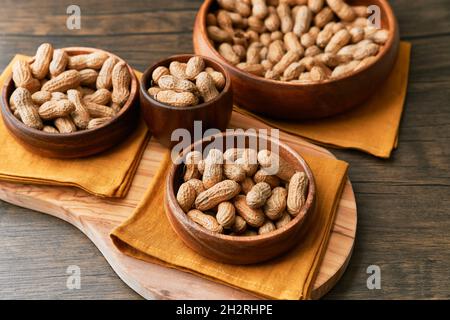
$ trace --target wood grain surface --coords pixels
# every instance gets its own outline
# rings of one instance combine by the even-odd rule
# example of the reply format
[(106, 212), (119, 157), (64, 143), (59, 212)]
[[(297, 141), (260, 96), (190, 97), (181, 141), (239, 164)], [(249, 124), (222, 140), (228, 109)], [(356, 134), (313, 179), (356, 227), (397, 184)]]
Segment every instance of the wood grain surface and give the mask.
[[(450, 250), (450, 222), (448, 218), (450, 205), (450, 107), (450, 4), (448, 0), (391, 0), (391, 4), (399, 22), (401, 38), (413, 42), (412, 57), (407, 101), (399, 136), (400, 144), (390, 160), (381, 160), (357, 151), (333, 150), (334, 155), (351, 163), (349, 175), (353, 183), (358, 205), (358, 231), (353, 256), (346, 272), (341, 280), (326, 297), (331, 299), (450, 298)], [(82, 26), (80, 30), (67, 30), (66, 25), (66, 3), (55, 0), (29, 1), (3, 0), (0, 12), (0, 68), (3, 69), (17, 52), (32, 55), (37, 46), (44, 41), (51, 41), (56, 47), (73, 46), (96, 46), (115, 53), (125, 59), (134, 67), (142, 71), (152, 63), (173, 54), (192, 52), (191, 34), (196, 11), (201, 4), (201, 0), (153, 1), (137, 0), (77, 1), (82, 11)], [(58, 219), (0, 202), (0, 299), (12, 298), (119, 299), (135, 299), (140, 297), (119, 279), (93, 244), (77, 229)], [(79, 265), (82, 273), (81, 290), (68, 290), (66, 286), (68, 265)], [(381, 266), (381, 290), (368, 290), (366, 268), (371, 265)]]

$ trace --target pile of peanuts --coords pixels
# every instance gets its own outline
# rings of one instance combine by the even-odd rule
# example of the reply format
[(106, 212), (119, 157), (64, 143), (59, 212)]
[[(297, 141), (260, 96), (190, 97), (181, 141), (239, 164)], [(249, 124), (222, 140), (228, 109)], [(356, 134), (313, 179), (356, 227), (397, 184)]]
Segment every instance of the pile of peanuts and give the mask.
[(151, 86), (148, 90), (149, 95), (158, 101), (172, 106), (183, 107), (195, 106), (201, 103), (210, 101), (218, 96), (225, 86), (226, 81), (224, 75), (210, 67), (206, 67), (204, 59), (198, 56), (194, 56), (185, 63), (177, 61), (172, 61), (168, 67), (164, 66), (160, 66), (155, 69), (152, 74), (152, 81)]
[(229, 63), (246, 72), (269, 79), (294, 83), (303, 83), (318, 82), (342, 77), (373, 63), (382, 45), (388, 40), (389, 32), (384, 29), (378, 29), (368, 23), (368, 8), (364, 6), (350, 6), (342, 0), (217, 0), (220, 9), (214, 12), (208, 13), (206, 21), (208, 35), (223, 58)]
[[(202, 153), (198, 151), (192, 151), (186, 155), (184, 179), (177, 192), (176, 198), (181, 209), (196, 223), (214, 233), (221, 233), (236, 236), (252, 236), (266, 234), (284, 227), (295, 217), (301, 214), (305, 203), (309, 181), (304, 171), (295, 171), (284, 159), (271, 151), (242, 148), (230, 148), (223, 153), (217, 149), (211, 149), (205, 159), (202, 158)], [(274, 163), (279, 164), (275, 175), (268, 172)]]
[(107, 124), (118, 114), (130, 96), (131, 77), (126, 63), (106, 53), (99, 51), (88, 54), (70, 55), (63, 49), (53, 49), (52, 45), (48, 43), (40, 45), (31, 64), (25, 61), (17, 61), (12, 68), (13, 72), (12, 77), (16, 88), (10, 98), (10, 108), (16, 118), (29, 127), (51, 133), (70, 133), (80, 130), (93, 129)]

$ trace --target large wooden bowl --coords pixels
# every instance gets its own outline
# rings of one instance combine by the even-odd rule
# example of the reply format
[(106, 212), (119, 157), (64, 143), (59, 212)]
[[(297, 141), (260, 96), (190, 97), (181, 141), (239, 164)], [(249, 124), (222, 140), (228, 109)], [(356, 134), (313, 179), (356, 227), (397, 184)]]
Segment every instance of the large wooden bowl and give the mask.
[(206, 14), (217, 7), (216, 0), (206, 0), (200, 8), (195, 21), (193, 36), (194, 49), (196, 53), (213, 58), (221, 62), (230, 73), (235, 93), (234, 97), (236, 104), (250, 111), (276, 119), (287, 120), (293, 120), (316, 119), (331, 116), (351, 109), (359, 105), (377, 91), (392, 69), (397, 56), (399, 44), (399, 33), (397, 21), (387, 0), (352, 0), (346, 2), (356, 5), (376, 5), (380, 7), (382, 27), (389, 30), (389, 39), (377, 55), (378, 59), (372, 64), (358, 71), (341, 78), (329, 80), (320, 83), (302, 84), (295, 84), (265, 79), (242, 71), (227, 62), (216, 50), (206, 34)]
[[(32, 152), (41, 156), (56, 158), (76, 158), (89, 156), (106, 150), (122, 142), (136, 128), (139, 116), (138, 91), (138, 81), (131, 66), (127, 65), (131, 76), (131, 82), (130, 95), (128, 100), (124, 105), (118, 115), (107, 124), (94, 129), (78, 131), (73, 133), (49, 133), (28, 127), (16, 118), (11, 111), (9, 104), (9, 99), (15, 88), (14, 83), (11, 78), (7, 80), (3, 88), (2, 93), (1, 108), (3, 120), (7, 128), (17, 141)], [(101, 51), (100, 49), (79, 47), (63, 48), (70, 55), (76, 55)], [(121, 59), (113, 54), (106, 52), (109, 55)]]
[(206, 67), (210, 67), (222, 73), (226, 80), (226, 84), (218, 96), (210, 101), (191, 107), (177, 107), (168, 105), (160, 102), (149, 95), (148, 90), (151, 85), (153, 72), (157, 67), (162, 66), (168, 67), (172, 61), (182, 62), (186, 63), (194, 54), (184, 54), (169, 57), (156, 63), (145, 71), (141, 79), (140, 87), (141, 107), (143, 116), (152, 135), (163, 145), (167, 147), (171, 147), (177, 143), (178, 135), (172, 139), (172, 135), (175, 130), (187, 130), (191, 138), (189, 141), (183, 141), (185, 147), (201, 137), (206, 130), (215, 129), (222, 131), (226, 129), (231, 117), (233, 105), (233, 93), (230, 76), (226, 70), (218, 63), (206, 57), (204, 57)]
[[(172, 166), (166, 180), (165, 211), (172, 227), (186, 245), (201, 255), (220, 262), (231, 264), (250, 264), (265, 261), (285, 253), (300, 242), (304, 233), (300, 232), (308, 215), (313, 214), (315, 197), (315, 184), (313, 174), (304, 159), (286, 145), (269, 137), (258, 136), (253, 133), (240, 133), (228, 132), (206, 138), (197, 142), (183, 151), (181, 156)], [(279, 155), (298, 171), (304, 171), (310, 182), (306, 202), (301, 211), (289, 224), (268, 234), (253, 236), (235, 236), (213, 233), (190, 220), (180, 207), (176, 199), (176, 193), (183, 180), (184, 164), (175, 164), (188, 153), (201, 145), (200, 149), (194, 150), (205, 150), (206, 146), (213, 142), (215, 147), (225, 144), (225, 139), (231, 137), (235, 142), (238, 137), (244, 137), (247, 147), (251, 139), (258, 139), (258, 147), (272, 150), (271, 146), (278, 146)], [(228, 148), (234, 145), (226, 143)]]

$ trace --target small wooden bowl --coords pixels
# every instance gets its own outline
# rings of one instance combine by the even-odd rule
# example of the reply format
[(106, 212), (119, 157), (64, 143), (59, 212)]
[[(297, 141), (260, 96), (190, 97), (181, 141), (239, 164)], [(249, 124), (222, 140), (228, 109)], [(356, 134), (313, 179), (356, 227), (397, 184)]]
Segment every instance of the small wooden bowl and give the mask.
[[(136, 128), (139, 115), (138, 94), (138, 81), (131, 66), (127, 65), (131, 76), (131, 81), (130, 96), (128, 100), (122, 108), (119, 114), (106, 125), (93, 129), (79, 131), (72, 133), (49, 133), (28, 127), (16, 118), (11, 111), (9, 103), (9, 99), (15, 88), (14, 82), (9, 77), (4, 86), (2, 92), (2, 100), (1, 107), (3, 120), (9, 131), (19, 143), (32, 152), (41, 156), (55, 158), (79, 158), (93, 155), (106, 150), (118, 144), (128, 137), (132, 131)], [(63, 48), (70, 55), (76, 55), (90, 53), (103, 50), (93, 48), (77, 47)], [(106, 52), (109, 55), (121, 59), (113, 54)]]
[(206, 0), (201, 7), (195, 21), (193, 36), (194, 52), (218, 60), (229, 71), (235, 91), (235, 100), (236, 104), (252, 112), (276, 119), (285, 120), (299, 120), (323, 118), (347, 111), (359, 105), (376, 92), (390, 73), (396, 60), (399, 46), (399, 32), (396, 20), (388, 1), (384, 0), (352, 0), (347, 2), (353, 5), (376, 5), (380, 7), (382, 27), (389, 30), (389, 39), (377, 55), (378, 59), (372, 64), (362, 69), (340, 78), (308, 84), (294, 84), (266, 79), (244, 72), (227, 62), (216, 50), (208, 37), (206, 29), (206, 14), (217, 7), (215, 0)]
[(304, 232), (300, 232), (307, 217), (313, 213), (315, 197), (315, 184), (313, 175), (305, 160), (288, 146), (269, 137), (264, 137), (251, 133), (238, 133), (229, 132), (205, 138), (195, 143), (183, 151), (178, 160), (184, 159), (187, 153), (197, 147), (204, 151), (207, 145), (213, 142), (215, 147), (219, 148), (217, 144), (225, 146), (226, 139), (233, 139), (234, 144), (226, 143), (227, 148), (235, 144), (238, 137), (246, 139), (246, 147), (248, 147), (250, 139), (259, 139), (258, 144), (262, 148), (271, 150), (271, 144), (278, 146), (280, 156), (284, 159), (298, 171), (304, 171), (309, 179), (309, 187), (306, 202), (302, 209), (301, 213), (285, 226), (270, 233), (256, 236), (232, 236), (210, 232), (189, 219), (180, 207), (176, 199), (176, 193), (179, 187), (183, 182), (184, 164), (176, 161), (172, 166), (166, 179), (165, 210), (172, 227), (186, 245), (201, 255), (220, 262), (231, 264), (251, 264), (268, 260), (284, 253), (300, 242)]
[[(172, 133), (177, 129), (187, 129), (192, 137), (194, 137), (194, 121), (201, 121), (202, 130), (201, 135), (206, 130), (214, 128), (223, 131), (226, 129), (231, 117), (233, 102), (233, 93), (231, 85), (231, 81), (228, 72), (220, 64), (206, 57), (202, 57), (205, 61), (206, 67), (211, 67), (225, 76), (226, 82), (225, 86), (218, 96), (213, 100), (191, 107), (176, 107), (164, 104), (151, 97), (147, 91), (151, 85), (153, 72), (157, 67), (162, 66), (168, 67), (172, 61), (186, 62), (195, 55), (189, 54), (176, 55), (160, 61), (149, 68), (144, 72), (140, 85), (141, 107), (143, 116), (153, 136), (162, 144), (167, 147), (173, 147), (177, 142), (171, 140)], [(191, 140), (188, 144), (190, 144), (195, 140)]]

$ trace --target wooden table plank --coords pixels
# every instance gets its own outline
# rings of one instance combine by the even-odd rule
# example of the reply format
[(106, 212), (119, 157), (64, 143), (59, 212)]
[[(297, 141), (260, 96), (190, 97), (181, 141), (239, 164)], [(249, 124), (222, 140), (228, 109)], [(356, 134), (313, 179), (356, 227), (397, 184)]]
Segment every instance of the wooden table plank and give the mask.
[[(449, 218), (450, 199), (450, 106), (450, 2), (446, 0), (414, 1), (397, 0), (391, 2), (399, 21), (402, 37), (413, 42), (412, 60), (407, 102), (400, 132), (400, 144), (390, 160), (381, 160), (355, 151), (332, 150), (338, 157), (351, 163), (350, 175), (357, 197), (359, 218), (357, 240), (353, 257), (346, 273), (326, 298), (376, 298), (450, 298), (450, 251)], [(126, 59), (136, 68), (142, 70), (151, 63), (168, 55), (192, 51), (191, 32), (195, 11), (202, 1), (194, 0), (164, 1), (160, 0), (142, 1), (111, 0), (99, 2), (84, 0), (76, 2), (82, 7), (86, 29), (71, 32), (65, 28), (65, 6), (59, 1), (31, 1), (3, 0), (0, 15), (0, 69), (4, 68), (16, 52), (31, 54), (42, 41), (49, 41), (59, 47), (77, 45), (98, 46), (115, 53)], [(117, 298), (140, 298), (119, 280), (101, 255), (85, 236), (71, 226), (59, 220), (0, 202), (0, 298)], [(368, 290), (366, 268), (371, 264), (380, 265), (382, 274), (382, 290)], [(68, 290), (66, 268), (71, 264), (80, 266), (82, 271), (82, 286), (80, 290)], [(121, 22), (128, 17), (129, 24)], [(160, 21), (159, 27), (153, 21)]]

